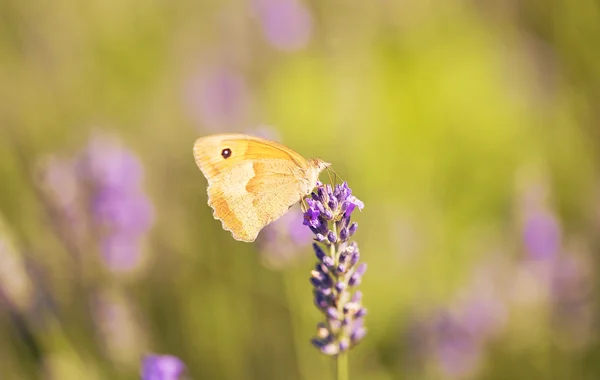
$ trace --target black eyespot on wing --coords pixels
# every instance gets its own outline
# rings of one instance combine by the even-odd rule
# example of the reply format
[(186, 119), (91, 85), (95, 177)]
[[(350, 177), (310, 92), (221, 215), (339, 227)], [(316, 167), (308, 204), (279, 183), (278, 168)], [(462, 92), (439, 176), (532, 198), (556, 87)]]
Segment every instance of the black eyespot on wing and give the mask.
[(230, 157), (232, 153), (231, 149), (227, 148), (224, 148), (221, 153), (222, 157), (226, 159)]

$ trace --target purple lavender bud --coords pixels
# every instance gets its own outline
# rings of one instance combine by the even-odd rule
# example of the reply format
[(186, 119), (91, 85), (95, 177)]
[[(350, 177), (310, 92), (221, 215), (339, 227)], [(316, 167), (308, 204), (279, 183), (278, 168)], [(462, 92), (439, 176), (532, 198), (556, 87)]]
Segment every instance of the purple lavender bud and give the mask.
[(341, 251), (343, 252), (339, 255), (339, 259), (338, 261), (339, 263), (345, 265), (343, 266), (347, 266), (348, 262), (348, 255), (344, 252), (346, 251)]
[(321, 261), (326, 257), (326, 255), (322, 248), (317, 244), (315, 243), (313, 243), (313, 248), (315, 252), (316, 257)]
[(319, 187), (317, 190), (317, 196), (319, 201), (324, 204), (327, 204), (327, 195), (325, 190), (323, 187)]
[(367, 264), (365, 263), (363, 263), (359, 265), (356, 270), (355, 273), (361, 275), (359, 276), (363, 276), (367, 269)]
[(185, 371), (185, 366), (181, 360), (174, 356), (166, 355), (146, 355), (142, 362), (140, 375), (142, 380), (176, 380), (181, 379)]
[(328, 224), (326, 223), (320, 222), (320, 224), (317, 229), (319, 230), (317, 231), (325, 236), (329, 233)]
[(336, 211), (338, 207), (339, 204), (336, 198), (335, 197), (331, 197), (329, 200), (328, 205), (331, 210)]
[(342, 218), (337, 221), (336, 222), (336, 229), (339, 231), (344, 228), (348, 226), (350, 219), (346, 217), (342, 216)]
[(325, 213), (325, 209), (323, 205), (320, 201), (315, 201), (315, 206), (321, 215)]
[[(311, 279), (315, 279), (318, 283), (319, 285), (324, 287), (326, 288), (333, 284), (328, 272), (327, 268), (320, 264), (321, 265), (317, 265), (315, 269), (311, 271)], [(324, 268), (327, 271), (323, 271)]]
[(352, 191), (349, 187), (347, 183), (348, 182), (344, 182), (341, 188), (342, 196), (346, 199), (350, 197), (352, 193)]
[(339, 315), (339, 313), (337, 309), (333, 307), (330, 307), (326, 310), (326, 314), (329, 319), (334, 320), (338, 319)]
[(348, 186), (346, 182), (343, 183), (343, 184), (336, 186), (334, 192), (339, 202), (344, 202), (348, 197), (351, 193), (351, 191)]
[(333, 196), (339, 200), (337, 201), (344, 200), (342, 199), (341, 198), (342, 191), (341, 185), (337, 185), (339, 186), (335, 186), (335, 188), (333, 190)]
[(350, 339), (353, 345), (354, 344), (355, 344), (362, 340), (366, 334), (366, 330), (363, 326), (359, 326), (352, 331), (350, 335)]
[(327, 275), (329, 273), (329, 269), (328, 268), (325, 264), (321, 262), (322, 263), (317, 263), (315, 267), (315, 270), (319, 271)]
[(343, 282), (337, 282), (335, 286), (338, 293), (341, 292), (347, 288), (347, 284)]
[[(322, 224), (318, 217), (318, 213), (316, 217), (311, 217), (313, 216), (307, 217), (305, 215), (304, 224), (310, 227), (314, 234), (316, 230), (318, 232), (321, 227)], [(311, 210), (307, 211), (310, 212), (310, 211)]]
[(318, 337), (316, 338), (312, 338), (311, 340), (311, 344), (312, 344), (317, 348), (321, 350), (327, 343), (326, 344), (326, 339), (325, 339)]
[(349, 229), (345, 227), (343, 227), (340, 231), (340, 240), (343, 241), (347, 241), (347, 238), (348, 240), (350, 234), (349, 233)]
[(328, 240), (333, 244), (335, 244), (337, 241), (337, 236), (332, 232), (334, 231), (329, 231), (329, 233), (327, 235)]
[(309, 226), (310, 230), (316, 235), (322, 234), (321, 235), (325, 236), (327, 235), (329, 230), (328, 229), (327, 224), (321, 223), (321, 221), (317, 219), (313, 222), (317, 225), (315, 226)]
[(326, 188), (327, 195), (328, 193), (328, 198), (330, 199), (335, 197), (334, 192), (334, 190), (330, 184), (328, 184), (324, 187)]
[(359, 265), (355, 272), (356, 273), (353, 273), (348, 282), (350, 286), (355, 286), (359, 285), (362, 279), (362, 277), (366, 271), (367, 267), (366, 263), (361, 263), (363, 264)]
[(333, 285), (333, 281), (330, 276), (326, 275), (325, 275), (322, 281), (322, 286), (326, 288), (326, 289), (330, 289)]
[(329, 305), (329, 301), (326, 295), (325, 295), (320, 291), (315, 291), (314, 296), (314, 302), (317, 307), (321, 310), (326, 310), (326, 309)]
[(356, 291), (352, 297), (352, 302), (359, 303), (362, 299), (362, 292), (360, 291)]
[(348, 350), (350, 346), (350, 342), (346, 339), (344, 339), (340, 341), (339, 348), (340, 352), (344, 352)]
[(323, 287), (320, 279), (316, 277), (310, 277), (310, 279), (309, 279), (311, 283), (315, 288), (319, 288)]
[(350, 237), (354, 235), (356, 233), (358, 226), (357, 222), (353, 222), (350, 226), (348, 230), (349, 235)]
[(330, 277), (322, 273), (317, 271), (310, 272), (317, 275), (315, 275), (311, 276), (310, 281), (313, 285), (316, 288), (320, 288), (327, 289), (331, 287), (333, 283)]
[(367, 313), (367, 309), (365, 308), (360, 308), (355, 314), (355, 318), (363, 318)]
[(325, 209), (323, 214), (325, 218), (325, 219), (329, 220), (333, 220), (334, 219), (334, 215), (332, 211), (329, 209)]
[(342, 254), (346, 256), (352, 255), (354, 252), (358, 250), (358, 247), (355, 241), (350, 243), (345, 245), (343, 248)]
[(321, 242), (325, 242), (327, 240), (325, 236), (322, 234), (318, 232), (317, 231), (315, 238), (316, 241)]
[(331, 343), (321, 347), (321, 351), (323, 354), (331, 356), (336, 355), (339, 353), (339, 344)]
[(316, 207), (317, 202), (310, 198), (307, 198), (306, 200), (308, 207), (304, 214), (304, 223), (302, 224), (306, 225), (316, 227), (320, 213), (320, 212), (317, 206)]
[(341, 203), (340, 212), (341, 214), (345, 215), (346, 213), (346, 212), (350, 206), (350, 202), (345, 201)]
[(339, 264), (336, 269), (337, 274), (340, 275), (345, 273), (346, 272), (346, 268), (344, 264)]
[(353, 302), (349, 302), (344, 305), (342, 311), (343, 309), (344, 314), (348, 314), (348, 313), (357, 311), (360, 307), (360, 305)]
[(333, 268), (335, 264), (334, 260), (331, 257), (327, 256), (323, 258), (323, 264), (324, 264), (329, 268)]
[(361, 211), (364, 207), (364, 203), (358, 199), (354, 196), (349, 196), (348, 199), (352, 208), (350, 210), (350, 206), (346, 211), (347, 215), (348, 214), (354, 211), (355, 208), (357, 208)]
[(350, 261), (350, 267), (352, 267), (359, 261), (360, 255), (358, 250), (356, 250), (352, 255)]

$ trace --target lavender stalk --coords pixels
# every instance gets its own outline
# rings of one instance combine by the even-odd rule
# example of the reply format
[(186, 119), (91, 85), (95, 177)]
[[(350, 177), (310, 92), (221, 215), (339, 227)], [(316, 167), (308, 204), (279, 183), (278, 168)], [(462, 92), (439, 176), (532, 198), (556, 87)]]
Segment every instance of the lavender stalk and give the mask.
[(346, 182), (333, 188), (329, 185), (317, 184), (317, 190), (307, 197), (303, 223), (308, 226), (315, 235), (313, 247), (318, 261), (311, 275), (315, 305), (324, 315), (324, 320), (317, 325), (317, 333), (312, 342), (323, 354), (337, 357), (337, 380), (348, 379), (347, 360), (347, 352), (357, 344), (366, 334), (364, 319), (367, 310), (361, 304), (362, 293), (356, 290), (367, 268), (366, 263), (358, 264), (360, 256), (358, 245), (349, 239), (357, 232), (358, 223), (351, 221), (351, 214), (356, 209), (362, 210), (364, 204), (353, 195)]

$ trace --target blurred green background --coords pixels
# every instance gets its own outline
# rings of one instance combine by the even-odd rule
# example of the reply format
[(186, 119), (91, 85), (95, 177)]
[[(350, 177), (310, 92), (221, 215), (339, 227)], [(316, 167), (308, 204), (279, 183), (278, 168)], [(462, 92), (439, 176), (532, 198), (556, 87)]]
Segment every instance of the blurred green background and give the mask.
[[(309, 244), (299, 249), (282, 244), (267, 253), (260, 245), (239, 243), (214, 220), (206, 203), (206, 181), (194, 163), (191, 146), (198, 136), (227, 131), (268, 134), (305, 156), (328, 160), (366, 206), (356, 217), (360, 227), (355, 237), (369, 269), (362, 283), (369, 335), (350, 354), (351, 379), (597, 379), (599, 375), (597, 256), (600, 210), (598, 165), (600, 65), (600, 3), (591, 0), (519, 1), (466, 0), (340, 1), (265, 0), (247, 1), (4, 1), (0, 1), (0, 274), (0, 379), (137, 379), (141, 356), (149, 352), (172, 354), (184, 360), (193, 379), (333, 379), (334, 362), (309, 344), (320, 316), (313, 304), (309, 276), (314, 260)], [(146, 196), (151, 210), (133, 248), (118, 253), (139, 255), (127, 269), (107, 267), (99, 241), (92, 208), (73, 201), (72, 190), (91, 194), (85, 168), (50, 171), (87, 154), (101, 162), (113, 145), (136, 157), (142, 173), (132, 199)]]

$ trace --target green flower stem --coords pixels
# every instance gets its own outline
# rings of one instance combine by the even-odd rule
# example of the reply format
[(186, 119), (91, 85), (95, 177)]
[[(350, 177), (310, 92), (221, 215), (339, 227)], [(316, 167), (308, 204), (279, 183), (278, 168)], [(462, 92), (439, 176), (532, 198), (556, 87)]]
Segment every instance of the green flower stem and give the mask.
[(337, 375), (336, 379), (339, 380), (348, 380), (348, 352), (343, 352), (339, 354), (338, 354), (336, 359), (337, 369)]

